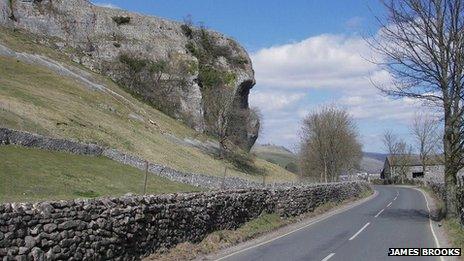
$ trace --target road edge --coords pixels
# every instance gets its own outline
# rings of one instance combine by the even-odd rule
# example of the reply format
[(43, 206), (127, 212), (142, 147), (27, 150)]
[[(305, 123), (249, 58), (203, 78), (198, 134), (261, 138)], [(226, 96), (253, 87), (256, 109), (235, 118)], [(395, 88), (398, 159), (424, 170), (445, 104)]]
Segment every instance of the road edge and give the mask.
[[(434, 198), (426, 191), (420, 187), (414, 186), (416, 187), (410, 187), (421, 192), (424, 197), (426, 201), (427, 208), (429, 212), (429, 218), (430, 228), (434, 237), (437, 247), (442, 247), (449, 248), (453, 247), (448, 236), (446, 231), (442, 225), (440, 221), (436, 221), (431, 218), (433, 213), (437, 211), (436, 206), (436, 202)], [(460, 260), (459, 258), (453, 257), (440, 257), (440, 260), (450, 260), (448, 261)]]
[(243, 242), (231, 247), (223, 249), (218, 252), (209, 254), (204, 256), (198, 257), (194, 260), (222, 260), (248, 250), (264, 245), (281, 238), (285, 237), (298, 231), (311, 226), (317, 223), (335, 215), (340, 214), (355, 207), (365, 203), (373, 199), (379, 195), (378, 191), (374, 189), (374, 193), (368, 197), (360, 199), (356, 201), (348, 203), (317, 216), (308, 218), (302, 220), (282, 227), (253, 239)]

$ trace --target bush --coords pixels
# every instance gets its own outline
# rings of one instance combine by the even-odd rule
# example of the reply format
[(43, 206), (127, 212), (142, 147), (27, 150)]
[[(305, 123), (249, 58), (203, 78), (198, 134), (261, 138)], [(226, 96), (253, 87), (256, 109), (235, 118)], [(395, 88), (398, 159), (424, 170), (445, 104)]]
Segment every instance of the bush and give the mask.
[(286, 170), (296, 174), (299, 173), (299, 167), (296, 163), (292, 162), (291, 162), (289, 163), (285, 166), (285, 168)]
[(196, 56), (196, 51), (197, 51), (195, 46), (192, 42), (188, 42), (185, 46), (188, 51), (195, 56)]
[(237, 65), (242, 66), (246, 64), (248, 64), (248, 60), (247, 59), (243, 57), (238, 56), (236, 57), (232, 57), (230, 60), (233, 65)]
[(240, 151), (241, 152), (235, 151), (227, 151), (225, 154), (226, 160), (233, 164), (236, 168), (247, 173), (252, 174), (264, 175), (265, 174), (265, 170), (261, 168), (258, 168), (255, 164), (254, 159), (251, 154)]
[(185, 36), (191, 39), (193, 38), (193, 32), (192, 28), (188, 25), (187, 24), (183, 24), (182, 23), (181, 28)]
[(390, 184), (389, 180), (383, 179), (371, 179), (370, 182), (374, 185), (386, 185)]
[(130, 69), (132, 71), (136, 73), (140, 72), (141, 70), (147, 66), (147, 60), (134, 58), (127, 54), (121, 54), (119, 57), (119, 61), (124, 64), (128, 66)]
[(114, 16), (116, 17), (112, 17), (113, 21), (119, 26), (120, 25), (129, 24), (131, 20), (131, 17), (127, 16)]
[(224, 79), (223, 78), (223, 73), (216, 69), (210, 66), (201, 66), (199, 70), (199, 79), (203, 87), (208, 88), (210, 88), (219, 87), (225, 83)]

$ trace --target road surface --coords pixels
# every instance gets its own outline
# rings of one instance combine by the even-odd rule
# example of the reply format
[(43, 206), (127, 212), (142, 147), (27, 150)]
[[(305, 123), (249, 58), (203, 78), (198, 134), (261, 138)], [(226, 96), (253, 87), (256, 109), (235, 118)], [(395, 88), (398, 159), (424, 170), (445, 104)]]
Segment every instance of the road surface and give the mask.
[(244, 260), (306, 260), (325, 261), (395, 260), (440, 260), (435, 257), (388, 257), (388, 249), (392, 247), (413, 248), (436, 247), (435, 238), (430, 226), (426, 201), (421, 192), (412, 188), (385, 186), (376, 186), (375, 188), (379, 193), (376, 197), (360, 205), (316, 223), (310, 226), (285, 236), (264, 244), (259, 244), (233, 253), (220, 259), (229, 261)]

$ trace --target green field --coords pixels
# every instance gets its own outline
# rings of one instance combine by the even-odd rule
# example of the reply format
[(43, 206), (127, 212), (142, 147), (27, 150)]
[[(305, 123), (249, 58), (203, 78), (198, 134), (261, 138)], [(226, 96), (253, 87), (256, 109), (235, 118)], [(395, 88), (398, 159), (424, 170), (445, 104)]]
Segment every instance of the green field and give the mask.
[[(116, 196), (128, 193), (143, 194), (145, 173), (135, 168), (115, 162), (104, 157), (94, 157), (77, 155), (60, 152), (56, 152), (12, 146), (0, 146), (0, 202), (18, 202), (56, 199), (89, 198), (103, 196)], [(147, 185), (147, 194), (153, 194), (177, 192), (199, 191), (199, 188), (171, 181), (149, 173)]]
[[(109, 91), (97, 91), (90, 89), (80, 81), (70, 77), (60, 75), (47, 67), (29, 64), (12, 58), (0, 56), (0, 126), (61, 138), (70, 138), (84, 142), (90, 142), (117, 149), (181, 171), (205, 174), (222, 177), (225, 167), (228, 167), (227, 175), (258, 181), (262, 180), (262, 176), (249, 174), (229, 163), (211, 156), (195, 148), (180, 143), (175, 140), (194, 139), (201, 141), (214, 140), (214, 138), (194, 131), (183, 123), (168, 116), (133, 97), (108, 78), (85, 69), (80, 65), (72, 62), (63, 54), (45, 46), (36, 43), (41, 40), (14, 30), (0, 29), (0, 42), (15, 51), (39, 54), (50, 58), (75, 70), (84, 70), (85, 77), (91, 81), (105, 86)], [(257, 158), (256, 167), (264, 170), (267, 176), (266, 180), (270, 182), (295, 181), (297, 176), (278, 166)]]
[(294, 173), (298, 173), (298, 158), (295, 154), (284, 147), (280, 146), (272, 145), (256, 145), (252, 148), (252, 152), (258, 157), (271, 163), (273, 163)]

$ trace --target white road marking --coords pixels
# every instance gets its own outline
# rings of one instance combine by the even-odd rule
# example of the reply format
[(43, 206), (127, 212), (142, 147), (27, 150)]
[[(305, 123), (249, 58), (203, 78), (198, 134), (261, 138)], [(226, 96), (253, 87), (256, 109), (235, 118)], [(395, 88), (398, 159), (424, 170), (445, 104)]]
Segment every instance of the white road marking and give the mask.
[(390, 207), (392, 203), (391, 201), (387, 206), (388, 207)]
[(383, 209), (379, 211), (375, 216), (376, 219), (385, 209)]
[(367, 223), (355, 234), (350, 238), (349, 239), (350, 241), (356, 238), (366, 227), (370, 225), (370, 222)]
[[(427, 197), (423, 191), (419, 189), (415, 188), (413, 188), (420, 191), (424, 197), (426, 201), (426, 206), (428, 210), (429, 214), (429, 225), (437, 248), (440, 248), (440, 244), (433, 228), (432, 219), (431, 220), (430, 215), (431, 209), (430, 211), (429, 203), (427, 199)], [(441, 255), (439, 260), (444, 261), (444, 259)]]
[(287, 236), (293, 233), (301, 230), (311, 226), (319, 222), (329, 218), (335, 215), (343, 213), (353, 208), (369, 201), (378, 196), (378, 191), (374, 191), (374, 194), (369, 197), (362, 200), (348, 207), (336, 210), (330, 214), (324, 216), (324, 215), (311, 222), (306, 225), (279, 236), (260, 243), (234, 252), (214, 260), (216, 261), (223, 260), (230, 257), (235, 255), (263, 245), (267, 244), (276, 240)]
[(327, 261), (328, 260), (336, 254), (334, 253), (332, 253), (330, 254), (320, 261)]

